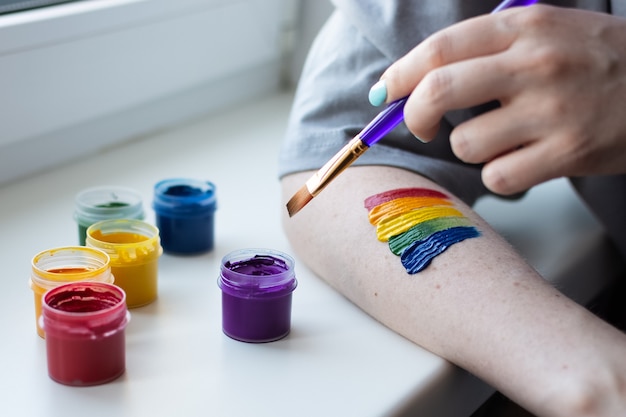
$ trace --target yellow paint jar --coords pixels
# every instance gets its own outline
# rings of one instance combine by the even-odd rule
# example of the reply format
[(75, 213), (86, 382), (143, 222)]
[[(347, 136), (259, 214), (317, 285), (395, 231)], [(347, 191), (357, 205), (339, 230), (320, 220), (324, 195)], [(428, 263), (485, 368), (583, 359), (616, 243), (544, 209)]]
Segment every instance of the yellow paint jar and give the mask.
[(93, 247), (101, 250), (109, 255), (112, 273), (115, 277), (115, 284), (125, 290), (127, 307), (132, 308), (146, 305), (157, 299), (158, 287), (157, 283), (158, 273), (158, 259), (163, 252), (160, 242), (159, 230), (154, 226), (141, 220), (133, 219), (111, 219), (98, 222), (92, 225), (87, 229), (86, 242), (87, 247)]
[(43, 294), (49, 290), (70, 282), (85, 281), (94, 281), (108, 283), (114, 283), (114, 278), (111, 268), (109, 255), (99, 249), (80, 246), (69, 246), (50, 249), (40, 252), (33, 257), (31, 264), (31, 276), (29, 282), (30, 287), (33, 291), (34, 295), (35, 314), (37, 334), (41, 337), (45, 337), (44, 331), (39, 325), (38, 321), (41, 314)]

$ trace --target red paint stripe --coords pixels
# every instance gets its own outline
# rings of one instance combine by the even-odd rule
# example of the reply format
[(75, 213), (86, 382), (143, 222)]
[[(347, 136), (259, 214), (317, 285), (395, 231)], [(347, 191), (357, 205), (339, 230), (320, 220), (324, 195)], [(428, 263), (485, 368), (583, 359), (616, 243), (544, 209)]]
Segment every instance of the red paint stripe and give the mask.
[(421, 188), (402, 188), (388, 191), (368, 197), (364, 202), (364, 206), (368, 211), (379, 205), (399, 198), (410, 197), (423, 197), (450, 198), (446, 195), (436, 190)]

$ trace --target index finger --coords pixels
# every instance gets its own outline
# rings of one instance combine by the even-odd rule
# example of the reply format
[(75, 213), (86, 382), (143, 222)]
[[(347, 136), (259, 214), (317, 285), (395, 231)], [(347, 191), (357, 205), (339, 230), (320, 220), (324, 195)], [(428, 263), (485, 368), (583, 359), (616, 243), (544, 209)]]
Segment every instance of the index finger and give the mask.
[(517, 37), (518, 32), (510, 22), (510, 16), (522, 12), (522, 9), (515, 8), (498, 13), (480, 16), (457, 23), (430, 36), (393, 64), (385, 71), (381, 78), (385, 82), (387, 91), (386, 102), (391, 102), (409, 95), (416, 87), (426, 74), (432, 70), (446, 65), (465, 60), (498, 53), (508, 49)]

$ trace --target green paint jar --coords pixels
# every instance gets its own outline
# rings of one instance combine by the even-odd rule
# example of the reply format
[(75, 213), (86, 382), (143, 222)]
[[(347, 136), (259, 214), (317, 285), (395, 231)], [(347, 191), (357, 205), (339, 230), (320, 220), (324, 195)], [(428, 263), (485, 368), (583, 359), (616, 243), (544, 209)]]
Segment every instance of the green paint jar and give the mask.
[(135, 191), (129, 188), (114, 186), (101, 186), (86, 189), (77, 194), (75, 198), (75, 208), (74, 217), (78, 226), (78, 232), (79, 244), (85, 246), (86, 232), (87, 228), (93, 224), (102, 220), (117, 219), (131, 219), (144, 220), (144, 210), (141, 196)]

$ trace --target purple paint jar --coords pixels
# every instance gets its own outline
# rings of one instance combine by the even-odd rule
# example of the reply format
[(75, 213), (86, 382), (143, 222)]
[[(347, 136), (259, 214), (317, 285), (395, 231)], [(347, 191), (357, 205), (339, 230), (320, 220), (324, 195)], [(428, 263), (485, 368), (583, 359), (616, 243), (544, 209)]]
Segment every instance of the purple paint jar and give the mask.
[(162, 248), (165, 252), (173, 254), (189, 255), (207, 252), (213, 249), (214, 243), (214, 213), (216, 209), (216, 202), (215, 187), (211, 182), (198, 180), (177, 178), (164, 180), (157, 183), (154, 188), (154, 197), (153, 206), (156, 216), (156, 225), (160, 231)]
[(284, 337), (290, 332), (291, 322), (292, 293), (298, 284), (295, 275), (293, 258), (281, 252), (265, 249), (242, 249), (230, 253), (223, 257), (218, 285), (222, 291), (222, 325), (224, 334), (236, 340), (255, 343), (275, 341)]

